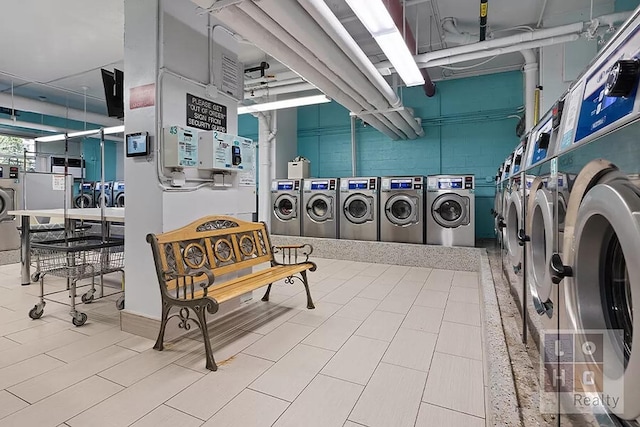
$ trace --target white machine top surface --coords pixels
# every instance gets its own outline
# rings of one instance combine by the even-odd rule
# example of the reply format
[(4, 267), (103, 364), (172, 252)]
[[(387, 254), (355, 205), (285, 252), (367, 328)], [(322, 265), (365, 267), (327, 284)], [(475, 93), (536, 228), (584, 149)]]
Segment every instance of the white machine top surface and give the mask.
[[(78, 209), (66, 209), (66, 218), (78, 220), (90, 220), (101, 221), (101, 208), (80, 208)], [(10, 215), (36, 217), (65, 217), (65, 209), (42, 209), (40, 210), (17, 210), (8, 212)], [(124, 208), (105, 208), (105, 220), (109, 222), (124, 222), (125, 216), (125, 212)]]

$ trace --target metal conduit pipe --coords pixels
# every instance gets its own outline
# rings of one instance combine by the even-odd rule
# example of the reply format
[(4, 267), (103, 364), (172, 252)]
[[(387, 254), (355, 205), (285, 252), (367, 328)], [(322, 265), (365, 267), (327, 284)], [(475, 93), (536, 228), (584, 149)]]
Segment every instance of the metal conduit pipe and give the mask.
[[(355, 113), (363, 111), (363, 107), (342, 89), (305, 60), (289, 46), (266, 29), (262, 24), (257, 22), (235, 6), (231, 6), (216, 12), (216, 16), (234, 31), (244, 36), (259, 48), (276, 58), (284, 64), (302, 74), (314, 85), (321, 88), (325, 94)], [(370, 117), (369, 123), (390, 138), (394, 140), (404, 137), (386, 125), (376, 117)]]
[(265, 83), (255, 85), (253, 88), (258, 89), (269, 87), (275, 87), (284, 86), (302, 83), (308, 83), (302, 78), (298, 77), (298, 78), (283, 80), (275, 80), (268, 82), (263, 82)]
[[(345, 83), (363, 96), (367, 103), (365, 107), (368, 111), (381, 110), (387, 110), (391, 107), (384, 97), (362, 73), (349, 57), (336, 46), (324, 31), (295, 0), (260, 0), (259, 5), (249, 2), (237, 6), (259, 22), (263, 23), (270, 17), (282, 27), (282, 31), (286, 33), (285, 37), (290, 37), (299, 42), (300, 46), (292, 48), (311, 63), (318, 60), (336, 75), (343, 79)], [(396, 112), (384, 114), (395, 127), (399, 128), (409, 139), (415, 139), (418, 133)], [(273, 31), (276, 36), (282, 36)], [(289, 43), (281, 37), (285, 42)]]
[[(297, 0), (298, 2), (340, 48), (356, 65), (369, 80), (384, 96), (390, 104), (392, 108), (397, 108), (402, 106), (402, 102), (380, 73), (323, 0)], [(404, 109), (398, 112), (411, 126), (418, 136), (424, 136), (424, 131), (421, 126), (408, 110)]]
[[(256, 85), (286, 80), (297, 79), (302, 78), (294, 72), (289, 70), (283, 71), (274, 71), (270, 69), (269, 73), (263, 77), (249, 79), (245, 79), (244, 82), (245, 86), (250, 85)], [(272, 75), (274, 77), (268, 77)]]
[(279, 86), (273, 88), (269, 87), (247, 91), (245, 90), (244, 99), (252, 99), (257, 97), (273, 95), (277, 95), (312, 90), (316, 89), (315, 86), (309, 83), (300, 83), (284, 86)]

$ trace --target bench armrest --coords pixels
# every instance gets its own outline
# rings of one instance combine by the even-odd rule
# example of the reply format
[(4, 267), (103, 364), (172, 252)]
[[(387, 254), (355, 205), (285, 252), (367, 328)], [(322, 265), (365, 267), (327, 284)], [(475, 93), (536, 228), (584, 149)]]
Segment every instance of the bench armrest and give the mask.
[(273, 258), (272, 265), (297, 265), (310, 263), (309, 257), (313, 251), (313, 247), (309, 244), (305, 244), (301, 245), (294, 245), (272, 246), (272, 250)]
[[(194, 285), (198, 284), (202, 288), (204, 289), (204, 295), (206, 296), (208, 287), (212, 285), (215, 280), (215, 276), (210, 270), (201, 268), (199, 269), (195, 269), (183, 274), (178, 273), (174, 271), (164, 271), (163, 274), (165, 281), (173, 280), (180, 278), (191, 278), (193, 282), (191, 283)], [(197, 281), (195, 279), (203, 274), (206, 276), (206, 280), (201, 279)]]

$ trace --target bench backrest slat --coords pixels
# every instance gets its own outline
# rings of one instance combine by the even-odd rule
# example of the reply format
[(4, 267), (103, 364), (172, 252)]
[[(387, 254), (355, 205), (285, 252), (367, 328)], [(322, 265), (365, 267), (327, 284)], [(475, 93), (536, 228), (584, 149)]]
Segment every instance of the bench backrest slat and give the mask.
[(264, 223), (245, 222), (229, 216), (210, 216), (198, 220), (176, 230), (156, 235), (149, 235), (147, 240), (151, 243), (156, 263), (160, 262), (163, 271), (158, 271), (161, 287), (164, 285), (163, 292), (168, 292), (170, 296), (182, 298), (193, 298), (193, 293), (198, 291), (193, 284), (193, 280), (181, 277), (168, 279), (163, 273), (187, 274), (192, 271), (201, 268), (212, 271), (216, 277), (273, 260), (268, 232)]

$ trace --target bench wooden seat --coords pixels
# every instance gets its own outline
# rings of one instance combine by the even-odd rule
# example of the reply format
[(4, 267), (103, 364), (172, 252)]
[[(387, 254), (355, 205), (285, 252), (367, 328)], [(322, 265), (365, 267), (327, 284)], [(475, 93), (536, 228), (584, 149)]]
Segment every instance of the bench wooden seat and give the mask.
[[(205, 347), (207, 368), (214, 371), (217, 367), (212, 352), (207, 328), (206, 313), (216, 314), (219, 304), (267, 285), (262, 301), (268, 301), (272, 283), (284, 279), (288, 284), (297, 279), (301, 281), (306, 291), (308, 309), (314, 309), (308, 283), (306, 271), (315, 271), (316, 265), (308, 259), (313, 249), (310, 245), (277, 246), (271, 247), (269, 235), (264, 223), (245, 222), (228, 216), (209, 216), (196, 221), (182, 228), (167, 233), (147, 235), (147, 241), (151, 244), (162, 300), (162, 314), (159, 335), (153, 349), (162, 350), (167, 321), (175, 317), (179, 319), (179, 328), (189, 329), (189, 322), (193, 322), (201, 329)], [(253, 266), (269, 262), (269, 267), (256, 272), (247, 273)], [(232, 274), (239, 275), (216, 284), (216, 277)], [(180, 308), (177, 312), (171, 313), (173, 307)], [(195, 313), (196, 318), (190, 317), (190, 310)]]

